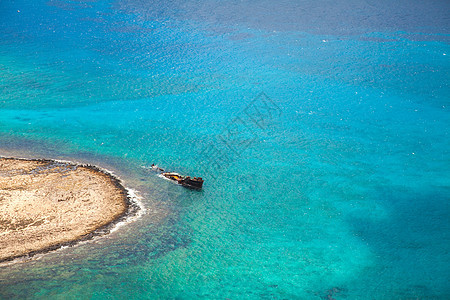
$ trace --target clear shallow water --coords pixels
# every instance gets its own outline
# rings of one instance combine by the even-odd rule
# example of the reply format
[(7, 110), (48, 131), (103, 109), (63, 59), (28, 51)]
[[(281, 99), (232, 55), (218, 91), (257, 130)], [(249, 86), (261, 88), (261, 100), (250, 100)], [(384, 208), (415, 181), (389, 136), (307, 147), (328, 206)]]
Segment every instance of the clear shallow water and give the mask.
[[(31, 2), (11, 1), (0, 4), (0, 98), (0, 148), (19, 154), (91, 162), (113, 170), (142, 195), (148, 212), (138, 221), (122, 228), (108, 238), (45, 256), (39, 260), (0, 269), (0, 298), (194, 298), (407, 299), (449, 298), (449, 196), (450, 192), (449, 155), (449, 86), (448, 3), (410, 4), (348, 1), (337, 6), (319, 2), (210, 2), (150, 3), (135, 1), (100, 2), (40, 1)], [(245, 123), (255, 138), (250, 145), (241, 144), (238, 156), (218, 142), (218, 136), (233, 125), (234, 118), (242, 115), (262, 91), (280, 108), (262, 129), (254, 123)], [(168, 169), (206, 177), (205, 189), (199, 193), (185, 190), (157, 177), (141, 167), (155, 162)], [(198, 159), (213, 142), (223, 151), (218, 164), (208, 156)], [(216, 179), (204, 170), (205, 165), (216, 172)]]

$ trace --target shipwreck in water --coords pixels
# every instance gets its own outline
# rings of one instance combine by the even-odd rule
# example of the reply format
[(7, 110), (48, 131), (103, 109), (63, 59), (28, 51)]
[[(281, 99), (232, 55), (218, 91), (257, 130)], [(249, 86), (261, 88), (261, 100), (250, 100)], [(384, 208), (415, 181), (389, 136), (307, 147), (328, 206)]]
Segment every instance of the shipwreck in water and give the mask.
[(165, 170), (153, 164), (152, 165), (152, 169), (156, 171), (161, 172), (161, 175), (168, 179), (173, 181), (183, 186), (184, 187), (194, 189), (202, 189), (204, 180), (200, 177), (193, 177), (180, 175), (179, 173), (173, 172), (165, 172)]

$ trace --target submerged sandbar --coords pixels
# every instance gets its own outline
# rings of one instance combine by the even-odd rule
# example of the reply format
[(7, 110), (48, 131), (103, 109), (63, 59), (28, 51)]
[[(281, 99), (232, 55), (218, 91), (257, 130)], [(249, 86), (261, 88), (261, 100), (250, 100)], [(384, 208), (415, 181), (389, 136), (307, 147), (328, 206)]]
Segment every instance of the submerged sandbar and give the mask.
[(95, 167), (50, 160), (30, 160), (0, 157), (0, 262), (12, 260), (16, 258), (30, 256), (73, 244), (78, 241), (89, 239), (96, 235), (107, 233), (110, 227), (129, 213), (132, 206), (127, 192), (118, 179), (106, 172)]

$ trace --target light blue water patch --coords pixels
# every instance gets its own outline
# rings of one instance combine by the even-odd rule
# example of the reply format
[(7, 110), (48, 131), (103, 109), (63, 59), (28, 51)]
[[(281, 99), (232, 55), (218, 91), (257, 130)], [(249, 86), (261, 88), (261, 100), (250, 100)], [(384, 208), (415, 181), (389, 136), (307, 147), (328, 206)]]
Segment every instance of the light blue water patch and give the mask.
[[(287, 14), (286, 23), (275, 26), (279, 10), (269, 3), (259, 3), (252, 11), (250, 3), (233, 4), (224, 2), (217, 11), (205, 14), (214, 3), (209, 1), (197, 15), (198, 2), (168, 5), (123, 1), (111, 3), (57, 1), (25, 3), (15, 1), (1, 4), (3, 17), (0, 22), (0, 148), (46, 157), (90, 161), (115, 168), (132, 187), (140, 191), (151, 210), (141, 220), (118, 231), (117, 237), (55, 253), (35, 262), (1, 268), (0, 297), (5, 298), (201, 298), (366, 299), (449, 298), (449, 172), (449, 46), (445, 41), (448, 33), (439, 26), (421, 30), (405, 17), (397, 27), (384, 27), (378, 22), (344, 22), (343, 29), (333, 28), (333, 19), (317, 30)], [(154, 163), (173, 171), (205, 177), (205, 186), (202, 192), (189, 191), (164, 180), (142, 167)], [(345, 14), (352, 17), (380, 11), (378, 6), (369, 1), (354, 4), (363, 10)], [(242, 4), (255, 14), (252, 19), (244, 20), (245, 12), (231, 16)], [(314, 3), (304, 3), (315, 15), (309, 18), (322, 18)], [(280, 10), (304, 5), (287, 2)], [(328, 10), (345, 11), (349, 3)], [(437, 24), (447, 22), (436, 13)], [(392, 16), (401, 14), (397, 3)], [(436, 12), (436, 3), (427, 8)]]

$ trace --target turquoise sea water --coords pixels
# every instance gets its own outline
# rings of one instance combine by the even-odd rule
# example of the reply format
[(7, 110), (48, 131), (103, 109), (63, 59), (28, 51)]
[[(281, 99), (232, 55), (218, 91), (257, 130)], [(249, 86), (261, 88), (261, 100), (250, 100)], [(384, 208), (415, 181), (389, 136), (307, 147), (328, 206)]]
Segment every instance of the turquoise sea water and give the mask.
[[(104, 1), (36, 1), (0, 1), (0, 155), (54, 158), (93, 163), (112, 170), (141, 195), (146, 210), (141, 218), (96, 241), (49, 254), (34, 261), (0, 268), (0, 299), (196, 299), (450, 299), (450, 150), (450, 90), (449, 3), (444, 1), (344, 1), (338, 4), (328, 1), (173, 1), (169, 2), (126, 0)], [(160, 178), (143, 167), (153, 163), (181, 173), (203, 176), (206, 181), (202, 192), (188, 191)]]

